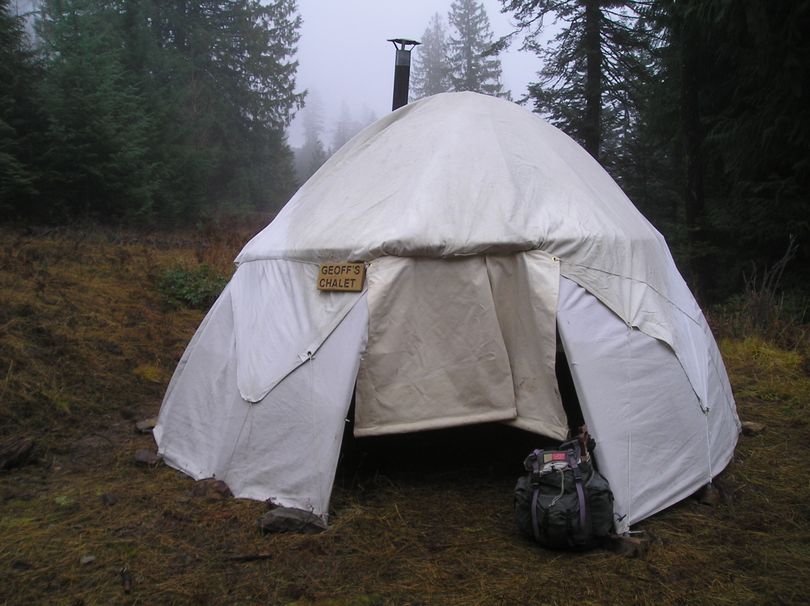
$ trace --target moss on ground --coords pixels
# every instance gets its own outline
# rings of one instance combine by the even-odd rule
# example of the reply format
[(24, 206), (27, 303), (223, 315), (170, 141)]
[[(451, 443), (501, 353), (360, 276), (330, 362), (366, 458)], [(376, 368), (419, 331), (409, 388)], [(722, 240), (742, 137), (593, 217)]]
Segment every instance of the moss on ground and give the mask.
[[(741, 438), (734, 459), (719, 481), (726, 497), (716, 508), (689, 499), (638, 525), (657, 539), (643, 558), (623, 558), (606, 551), (559, 553), (541, 550), (517, 534), (511, 512), (511, 490), (520, 471), (521, 447), (510, 433), (455, 434), (463, 456), (450, 456), (446, 437), (355, 444), (341, 463), (333, 497), (331, 530), (320, 535), (262, 535), (255, 524), (265, 509), (264, 503), (194, 495), (192, 480), (169, 468), (137, 466), (132, 455), (139, 448), (154, 448), (152, 437), (134, 432), (135, 420), (155, 415), (172, 370), (204, 313), (168, 304), (157, 285), (165, 268), (207, 265), (227, 274), (231, 259), (250, 234), (246, 229), (226, 238), (211, 233), (145, 234), (66, 229), (33, 236), (5, 229), (0, 236), (0, 441), (27, 435), (36, 438), (35, 462), (0, 474), (0, 604), (284, 604), (329, 606), (395, 604), (790, 604), (806, 602), (810, 585), (810, 464), (807, 457), (808, 364), (800, 352), (783, 350), (760, 339), (724, 340), (721, 345), (743, 419), (766, 423), (764, 434)], [(409, 446), (421, 456), (406, 456)]]

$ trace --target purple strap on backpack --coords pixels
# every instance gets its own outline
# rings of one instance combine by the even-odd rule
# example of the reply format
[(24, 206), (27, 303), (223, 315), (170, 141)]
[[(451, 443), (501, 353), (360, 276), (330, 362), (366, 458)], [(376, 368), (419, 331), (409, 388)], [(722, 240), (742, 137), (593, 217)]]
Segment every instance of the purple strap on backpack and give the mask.
[(543, 460), (543, 450), (535, 449), (532, 454), (533, 455), (532, 466), (532, 475), (534, 488), (532, 496), (531, 507), (532, 528), (535, 540), (540, 541), (540, 536), (539, 521), (537, 518), (537, 502), (539, 494), (539, 484), (534, 484), (534, 479), (535, 477), (539, 478), (540, 470), (539, 460)]

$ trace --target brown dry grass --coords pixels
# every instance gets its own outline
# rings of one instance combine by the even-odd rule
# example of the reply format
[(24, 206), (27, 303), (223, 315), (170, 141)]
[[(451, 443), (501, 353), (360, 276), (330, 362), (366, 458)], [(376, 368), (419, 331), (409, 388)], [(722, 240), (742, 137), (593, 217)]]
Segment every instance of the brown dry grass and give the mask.
[[(728, 498), (715, 508), (689, 500), (638, 525), (656, 538), (646, 557), (629, 559), (604, 551), (575, 554), (542, 551), (518, 535), (511, 517), (511, 492), (525, 444), (512, 432), (479, 430), (353, 443), (337, 474), (331, 529), (322, 535), (262, 535), (255, 524), (265, 505), (251, 501), (194, 496), (190, 479), (166, 467), (138, 467), (131, 456), (137, 448), (154, 448), (152, 437), (133, 432), (133, 420), (156, 414), (169, 375), (203, 313), (168, 307), (155, 288), (156, 278), (167, 266), (205, 262), (225, 271), (249, 232), (226, 238), (203, 232), (163, 235), (107, 232), (91, 229), (27, 235), (6, 229), (0, 236), (0, 440), (27, 434), (37, 438), (36, 462), (0, 475), (0, 604), (295, 604), (302, 605), (441, 604), (797, 604), (810, 600), (810, 464), (806, 458), (808, 378), (806, 359), (757, 339), (724, 341), (722, 345), (737, 394), (741, 417), (767, 423), (764, 435), (741, 439), (734, 460), (720, 480)], [(133, 580), (127, 594), (120, 572), (124, 567)], [(236, 561), (233, 556), (260, 555), (265, 559)]]

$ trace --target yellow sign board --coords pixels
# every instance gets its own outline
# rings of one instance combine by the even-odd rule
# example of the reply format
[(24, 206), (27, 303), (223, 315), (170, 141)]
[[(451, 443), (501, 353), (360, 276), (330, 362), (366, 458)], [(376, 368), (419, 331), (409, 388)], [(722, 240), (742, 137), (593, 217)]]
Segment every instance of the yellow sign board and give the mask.
[(337, 262), (339, 263), (328, 263), (320, 264), (317, 279), (317, 290), (326, 291), (362, 292), (365, 273), (365, 267), (364, 263)]

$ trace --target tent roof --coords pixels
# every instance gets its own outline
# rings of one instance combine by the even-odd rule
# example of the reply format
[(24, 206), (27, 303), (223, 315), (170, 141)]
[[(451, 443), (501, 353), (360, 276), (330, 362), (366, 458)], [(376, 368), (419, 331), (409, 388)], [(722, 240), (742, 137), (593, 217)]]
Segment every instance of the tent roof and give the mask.
[(243, 249), (236, 262), (276, 258), (307, 260), (369, 260), (382, 256), (419, 256), (444, 257), (513, 252), (540, 249), (569, 261), (629, 274), (624, 262), (634, 246), (664, 246), (661, 237), (640, 214), (601, 166), (569, 137), (524, 108), (508, 101), (470, 92), (438, 94), (403, 107), (365, 129), (328, 160), (281, 211), (275, 220)]
[(669, 344), (680, 358), (702, 402), (706, 397), (702, 355), (696, 357), (679, 324), (686, 322), (695, 330), (703, 324), (702, 314), (678, 272), (663, 238), (641, 214), (606, 172), (578, 143), (533, 113), (515, 103), (476, 93), (441, 93), (407, 105), (366, 128), (338, 151), (305, 183), (271, 223), (247, 244), (235, 261), (240, 264), (260, 260), (283, 259), (310, 262), (337, 261), (368, 261), (387, 256), (444, 258), (475, 255), (506, 254), (538, 249), (560, 260), (560, 275), (579, 283), (629, 325)]

